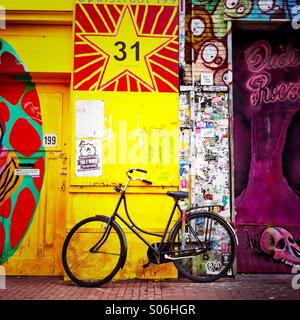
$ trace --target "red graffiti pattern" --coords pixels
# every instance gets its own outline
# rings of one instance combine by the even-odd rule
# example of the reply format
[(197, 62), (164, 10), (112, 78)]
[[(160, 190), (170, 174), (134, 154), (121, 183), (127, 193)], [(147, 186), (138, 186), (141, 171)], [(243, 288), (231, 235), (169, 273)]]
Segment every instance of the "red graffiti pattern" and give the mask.
[[(35, 206), (35, 201), (31, 192), (29, 189), (23, 189), (19, 195), (17, 203), (11, 219), (10, 238), (10, 242), (12, 249), (16, 246), (21, 239), (25, 232), (30, 222), (32, 215), (33, 210), (34, 212)], [(26, 203), (26, 206), (23, 204)]]
[[(29, 226), (36, 208), (39, 194), (42, 186), (45, 164), (42, 143), (42, 137), (40, 127), (42, 123), (39, 100), (37, 92), (29, 74), (26, 72), (22, 63), (10, 46), (0, 39), (0, 96), (2, 101), (0, 103), (0, 265), (8, 260), (17, 248), (25, 234)], [(23, 163), (31, 163), (35, 169), (40, 169), (40, 176), (36, 178), (15, 175), (15, 169), (19, 167)], [(26, 115), (22, 115), (22, 109)]]
[(0, 257), (2, 256), (4, 245), (5, 235), (5, 231), (1, 222), (0, 223)]
[[(40, 148), (41, 144), (41, 140), (39, 135), (34, 128), (30, 125), (28, 121), (20, 117), (16, 122), (13, 127), (10, 136), (10, 143), (14, 150), (17, 150), (21, 154), (25, 156), (29, 156), (34, 154)], [(22, 139), (19, 138), (22, 137)]]

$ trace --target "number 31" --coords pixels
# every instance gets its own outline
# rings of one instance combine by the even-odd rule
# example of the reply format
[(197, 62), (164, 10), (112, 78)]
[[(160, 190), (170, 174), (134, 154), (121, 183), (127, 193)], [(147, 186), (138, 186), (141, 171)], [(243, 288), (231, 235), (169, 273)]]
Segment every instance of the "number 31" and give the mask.
[[(121, 41), (116, 41), (118, 42), (114, 43), (114, 46), (119, 47), (119, 51), (120, 55), (114, 55), (114, 58), (119, 61), (124, 61), (127, 57), (126, 47), (127, 47), (125, 42)], [(130, 49), (135, 49), (135, 59), (136, 61), (140, 61), (140, 44), (139, 42), (135, 42), (131, 47), (130, 45)]]

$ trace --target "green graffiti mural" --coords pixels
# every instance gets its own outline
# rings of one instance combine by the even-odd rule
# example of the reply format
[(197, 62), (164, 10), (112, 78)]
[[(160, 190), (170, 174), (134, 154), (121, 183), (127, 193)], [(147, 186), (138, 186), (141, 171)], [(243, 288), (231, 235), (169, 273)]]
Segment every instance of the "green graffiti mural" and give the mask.
[(20, 57), (8, 43), (0, 39), (0, 58), (1, 62), (0, 67), (0, 264), (2, 264), (12, 256), (19, 246), (27, 231), (32, 220), (38, 204), (43, 180), (45, 162), (44, 149), (42, 143), (42, 122), (38, 94), (29, 74), (22, 63)]

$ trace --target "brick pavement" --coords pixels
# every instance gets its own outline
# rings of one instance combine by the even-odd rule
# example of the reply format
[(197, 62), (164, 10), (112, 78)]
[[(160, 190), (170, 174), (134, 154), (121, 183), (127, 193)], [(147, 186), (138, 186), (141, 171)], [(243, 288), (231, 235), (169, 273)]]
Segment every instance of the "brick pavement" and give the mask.
[(240, 274), (233, 278), (224, 278), (212, 283), (201, 284), (191, 282), (185, 279), (175, 280), (137, 280), (115, 281), (98, 288), (86, 288), (75, 286), (70, 282), (66, 282), (60, 277), (6, 277), (6, 290), (0, 290), (0, 300), (300, 300), (300, 290), (293, 289), (291, 285), (291, 280), (294, 275), (288, 274), (282, 274), (252, 275)]

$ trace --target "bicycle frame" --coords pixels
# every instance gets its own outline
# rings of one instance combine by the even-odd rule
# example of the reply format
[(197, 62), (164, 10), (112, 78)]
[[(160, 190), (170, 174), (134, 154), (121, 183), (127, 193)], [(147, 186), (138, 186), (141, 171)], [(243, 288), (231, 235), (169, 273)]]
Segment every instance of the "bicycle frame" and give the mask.
[[(188, 197), (188, 193), (180, 191), (168, 191), (167, 195), (174, 198), (174, 204), (169, 217), (165, 219), (165, 227), (154, 233), (141, 228), (134, 222), (129, 213), (126, 196), (126, 190), (132, 180), (139, 180), (150, 185), (153, 182), (140, 178), (134, 178), (131, 174), (135, 171), (147, 173), (147, 170), (138, 169), (130, 169), (126, 173), (129, 179), (124, 188), (121, 184), (115, 186), (114, 190), (119, 193), (116, 205), (111, 216), (101, 215), (85, 218), (77, 223), (68, 234), (64, 242), (62, 253), (63, 265), (67, 274), (75, 283), (85, 286), (94, 287), (109, 281), (115, 276), (119, 269), (125, 266), (127, 255), (127, 241), (124, 231), (117, 221), (117, 218), (148, 247), (147, 253), (148, 261), (142, 268), (147, 268), (151, 263), (160, 264), (172, 262), (182, 275), (193, 281), (202, 282), (211, 282), (227, 274), (234, 261), (236, 249), (236, 234), (229, 224), (220, 216), (208, 210), (216, 211), (218, 206), (193, 207), (187, 210), (181, 207), (180, 201)], [(90, 263), (86, 264), (86, 259), (90, 258), (90, 252), (94, 257), (98, 256), (101, 265), (102, 254), (107, 255), (103, 262), (108, 264), (109, 268), (105, 268), (104, 273), (96, 277), (90, 276)], [(78, 246), (83, 254), (82, 258), (79, 251), (73, 249), (82, 240), (81, 233), (85, 238), (85, 233), (89, 239), (82, 244), (89, 247)], [(144, 235), (152, 236), (160, 239), (153, 242)], [(123, 203), (126, 215), (118, 211)], [(174, 217), (177, 208), (181, 216)], [(173, 219), (178, 221), (173, 224)], [(198, 259), (192, 259), (200, 255)]]
[[(111, 217), (111, 220), (115, 220), (117, 218), (121, 220), (132, 232), (150, 248), (157, 254), (159, 253), (163, 246), (167, 236), (168, 231), (176, 209), (178, 209), (181, 215), (182, 215), (182, 211), (178, 203), (178, 201), (175, 201), (175, 202), (168, 220), (164, 231), (163, 234), (150, 232), (145, 230), (144, 230), (136, 225), (131, 218), (127, 206), (125, 190), (121, 192), (121, 195), (114, 211)], [(147, 234), (161, 238), (158, 248), (153, 247), (140, 233)], [(120, 207), (122, 202), (124, 203), (124, 207), (126, 215), (129, 221), (132, 225), (129, 224), (123, 217), (119, 215), (118, 211)]]
[[(105, 242), (110, 234), (111, 228), (110, 222), (115, 220), (117, 218), (121, 220), (128, 228), (158, 256), (162, 253), (182, 253), (186, 252), (190, 253), (192, 249), (185, 249), (183, 245), (179, 250), (162, 252), (161, 250), (164, 246), (167, 235), (169, 229), (176, 210), (177, 209), (179, 210), (182, 220), (182, 230), (184, 230), (186, 221), (186, 211), (181, 209), (178, 203), (180, 201), (176, 199), (164, 231), (163, 234), (155, 233), (144, 230), (136, 225), (133, 221), (129, 214), (126, 199), (126, 191), (129, 185), (130, 181), (134, 180), (145, 181), (145, 180), (137, 178), (133, 178), (128, 175), (129, 179), (125, 186), (123, 190), (117, 188), (121, 186), (117, 186), (115, 190), (121, 193), (118, 201), (113, 213), (110, 218), (109, 222), (109, 226), (105, 232), (102, 237), (90, 250), (92, 252), (96, 252)], [(159, 245), (155, 247), (146, 240), (141, 234), (142, 233), (161, 238)], [(119, 215), (118, 211), (123, 201), (125, 212), (129, 222)], [(201, 241), (197, 240), (200, 248), (202, 245)], [(195, 250), (199, 255), (199, 248)], [(177, 259), (175, 258), (167, 257), (171, 260)], [(193, 234), (196, 239), (197, 239), (197, 235)], [(185, 239), (183, 239), (183, 243), (185, 243)], [(192, 233), (195, 232), (191, 229)], [(183, 259), (183, 256), (179, 257)]]
[[(174, 253), (181, 254), (188, 253), (188, 256), (181, 256), (177, 258), (167, 257), (168, 261), (185, 258), (189, 258), (206, 250), (201, 241), (197, 237), (192, 228), (190, 230), (197, 241), (200, 248), (194, 249), (186, 248), (182, 247), (179, 249), (171, 251), (161, 251), (161, 250), (165, 244), (165, 240), (167, 236), (168, 231), (175, 212), (176, 208), (180, 211), (183, 223), (182, 229), (184, 229), (185, 223), (185, 212), (181, 210), (181, 209), (178, 203), (180, 201), (175, 201), (173, 208), (165, 228), (163, 234), (149, 232), (138, 227), (132, 220), (129, 214), (127, 206), (125, 191), (122, 192), (115, 209), (109, 221), (113, 221), (117, 218), (121, 220), (138, 238), (142, 241), (158, 256), (163, 253), (165, 254)], [(159, 247), (155, 247), (148, 242), (139, 232), (162, 238), (161, 240), (158, 246)], [(110, 226), (106, 231), (102, 237), (90, 250), (95, 252), (104, 244), (108, 237), (111, 229)], [(122, 217), (118, 214), (118, 210), (120, 207), (122, 202), (124, 202), (124, 207), (126, 215), (131, 225)], [(206, 235), (204, 240), (208, 240)], [(195, 254), (191, 254), (192, 251)]]

